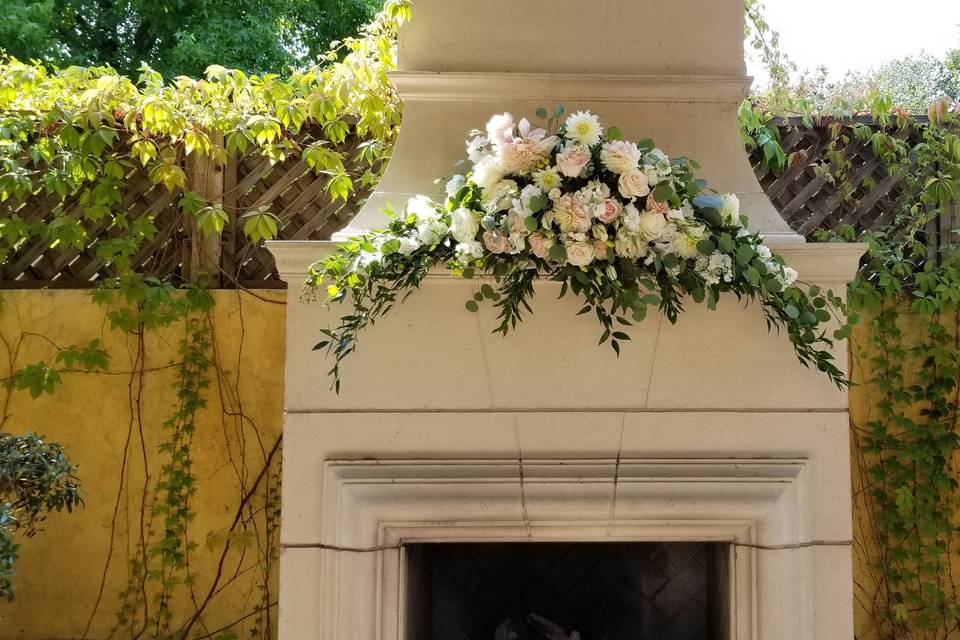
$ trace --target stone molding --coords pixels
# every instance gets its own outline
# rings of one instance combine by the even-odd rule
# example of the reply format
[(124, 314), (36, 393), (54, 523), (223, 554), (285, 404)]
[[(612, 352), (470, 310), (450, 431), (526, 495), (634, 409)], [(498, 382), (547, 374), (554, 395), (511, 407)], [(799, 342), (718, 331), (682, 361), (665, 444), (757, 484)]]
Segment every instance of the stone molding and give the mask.
[[(427, 542), (666, 541), (714, 541), (769, 545), (804, 543), (808, 510), (807, 461), (800, 459), (696, 459), (564, 459), (332, 460), (324, 463), (321, 506), (323, 529), (316, 543), (353, 547), (400, 546), (372, 553), (320, 551), (320, 584), (313, 583), (319, 603), (316, 635), (302, 628), (295, 636), (328, 639), (349, 637), (404, 640), (404, 545)], [(809, 549), (770, 551), (730, 546), (729, 640), (752, 640), (775, 637), (785, 640), (814, 640), (812, 608), (813, 559)], [(291, 551), (305, 552), (308, 542)]]
[[(791, 242), (777, 243), (771, 242), (767, 244), (774, 253), (781, 255), (787, 263), (798, 271), (802, 280), (825, 285), (844, 285), (852, 279), (858, 269), (861, 258), (867, 250), (867, 245), (860, 243), (797, 243)], [(336, 251), (338, 243), (364, 231), (347, 228), (342, 231), (342, 240), (330, 241), (272, 241), (265, 243), (275, 258), (278, 271), (282, 279), (291, 285), (298, 286), (302, 284), (311, 265)], [(444, 269), (438, 269), (427, 277), (436, 282), (444, 281), (457, 282)]]
[(616, 102), (625, 103), (712, 103), (723, 104), (738, 103), (747, 93), (753, 78), (747, 76), (571, 74), (394, 71), (390, 73), (390, 77), (400, 96), (406, 101), (494, 102), (500, 104), (516, 101), (542, 100), (548, 108), (558, 100), (598, 103)]

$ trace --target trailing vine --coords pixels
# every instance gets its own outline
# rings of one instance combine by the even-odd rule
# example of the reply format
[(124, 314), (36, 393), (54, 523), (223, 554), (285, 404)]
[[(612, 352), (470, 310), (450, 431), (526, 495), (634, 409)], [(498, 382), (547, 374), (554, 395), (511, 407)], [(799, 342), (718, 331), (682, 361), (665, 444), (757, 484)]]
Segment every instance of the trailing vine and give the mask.
[[(849, 320), (864, 319), (861, 330), (841, 329), (853, 334), (854, 378), (870, 409), (864, 423), (850, 423), (859, 470), (854, 493), (860, 512), (857, 554), (867, 572), (855, 590), (861, 609), (871, 617), (868, 633), (879, 638), (944, 640), (960, 629), (960, 579), (953, 561), (960, 548), (957, 523), (960, 384), (960, 257), (956, 244), (960, 228), (957, 205), (960, 194), (960, 123), (957, 104), (949, 97), (933, 104), (926, 119), (916, 117), (899, 108), (886, 96), (872, 93), (854, 110), (871, 115), (870, 119), (825, 119), (829, 136), (823, 161), (813, 166), (818, 175), (830, 181), (843, 199), (855, 203), (856, 193), (877, 188), (870, 175), (858, 178), (848, 150), (859, 144), (868, 145), (890, 176), (897, 177), (901, 191), (887, 223), (877, 230), (861, 234), (848, 225), (837, 233), (817, 232), (815, 238), (822, 241), (862, 240), (869, 244), (869, 255), (848, 293)], [(753, 124), (743, 129), (745, 137), (763, 135), (773, 116), (748, 105), (741, 109), (741, 119)], [(814, 114), (806, 114), (804, 126), (822, 119)], [(787, 164), (808, 159), (792, 157)], [(766, 141), (754, 138), (754, 148)]]

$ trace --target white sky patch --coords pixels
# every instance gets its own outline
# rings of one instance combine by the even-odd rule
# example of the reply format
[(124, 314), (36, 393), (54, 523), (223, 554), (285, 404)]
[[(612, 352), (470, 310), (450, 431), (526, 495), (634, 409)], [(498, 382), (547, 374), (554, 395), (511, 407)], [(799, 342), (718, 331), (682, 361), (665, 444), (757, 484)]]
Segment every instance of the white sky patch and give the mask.
[[(781, 48), (797, 65), (800, 70), (826, 65), (832, 79), (842, 78), (848, 70), (865, 71), (889, 60), (924, 51), (941, 58), (947, 50), (960, 47), (960, 0), (911, 0), (907, 2), (890, 0), (765, 0), (767, 20), (772, 29), (780, 32)], [(767, 76), (758, 60), (753, 60), (748, 44), (748, 71), (759, 85), (765, 83)]]

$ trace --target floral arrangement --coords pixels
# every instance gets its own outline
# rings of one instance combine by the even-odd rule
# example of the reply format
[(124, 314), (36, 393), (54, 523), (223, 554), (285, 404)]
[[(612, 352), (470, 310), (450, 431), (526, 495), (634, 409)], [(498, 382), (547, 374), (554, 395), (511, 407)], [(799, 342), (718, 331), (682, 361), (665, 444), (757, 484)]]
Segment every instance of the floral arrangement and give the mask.
[(308, 285), (326, 287), (328, 303), (350, 299), (354, 309), (314, 348), (330, 350), (335, 360), (330, 374), (339, 393), (341, 361), (356, 350), (359, 333), (416, 290), (430, 271), (443, 266), (459, 277), (489, 276), (465, 307), (473, 312), (487, 299), (498, 309), (500, 325), (493, 330), (506, 335), (529, 312), (536, 279), (559, 281), (561, 298), (569, 292), (584, 300), (580, 314), (595, 313), (601, 327), (600, 344), (608, 342), (618, 355), (632, 322), (643, 320), (650, 307), (656, 307), (675, 323), (686, 299), (715, 308), (723, 292), (762, 303), (769, 328), (785, 329), (801, 363), (821, 369), (839, 386), (848, 384), (844, 374), (833, 363), (825, 327), (841, 301), (830, 292), (796, 284), (797, 273), (769, 250), (760, 235), (748, 231), (736, 196), (714, 194), (693, 173), (699, 166), (689, 158), (669, 158), (648, 139), (638, 143), (623, 139), (616, 128), (605, 129), (596, 115), (582, 110), (564, 118), (560, 105), (551, 113), (539, 108), (540, 127), (506, 113), (492, 117), (483, 131), (474, 131), (466, 144), (469, 170), (445, 180), (445, 197), (414, 196), (401, 213), (391, 212), (388, 226), (353, 239), (312, 267)]

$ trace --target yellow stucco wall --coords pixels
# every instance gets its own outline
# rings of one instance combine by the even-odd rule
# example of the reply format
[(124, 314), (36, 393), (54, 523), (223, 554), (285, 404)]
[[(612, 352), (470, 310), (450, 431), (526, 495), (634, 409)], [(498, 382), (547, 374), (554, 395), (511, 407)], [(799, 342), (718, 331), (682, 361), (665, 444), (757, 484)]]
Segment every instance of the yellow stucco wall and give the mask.
[[(0, 602), (0, 639), (5, 640), (80, 638), (94, 608), (108, 556), (113, 515), (117, 506), (112, 555), (100, 605), (91, 622), (88, 638), (104, 638), (115, 624), (118, 595), (127, 583), (128, 564), (138, 537), (145, 458), (151, 483), (156, 479), (162, 458), (156, 449), (175, 401), (171, 363), (176, 361), (184, 324), (146, 332), (143, 347), (145, 370), (140, 394), (140, 377), (130, 374), (139, 351), (137, 338), (111, 330), (104, 320), (104, 309), (91, 302), (88, 291), (3, 291), (5, 307), (0, 314), (0, 377), (8, 377), (11, 370), (42, 359), (50, 362), (55, 351), (47, 337), (61, 346), (84, 344), (99, 336), (111, 357), (109, 374), (65, 373), (62, 386), (52, 395), (31, 399), (28, 392), (0, 390), (0, 406), (5, 406), (4, 431), (22, 433), (31, 430), (63, 444), (78, 467), (86, 507), (71, 515), (53, 514), (38, 537), (23, 541), (16, 579), (17, 596), (13, 603)], [(244, 486), (249, 486), (281, 431), (284, 336), (285, 291), (263, 291), (252, 294), (218, 290), (212, 320), (219, 371), (206, 395), (210, 405), (200, 414), (193, 446), (197, 484), (190, 535), (200, 546), (191, 554), (191, 573), (197, 577), (194, 590), (199, 600), (208, 591), (223, 542), (222, 533), (232, 520)], [(256, 542), (245, 547), (238, 541), (227, 555), (225, 578), (241, 572), (207, 608), (199, 628), (210, 632), (251, 612), (259, 600)], [(254, 519), (260, 539), (264, 539), (261, 513)], [(253, 502), (254, 509), (264, 507), (262, 491)], [(173, 608), (184, 613), (191, 607), (181, 600)], [(269, 599), (276, 601), (275, 574)]]
[[(855, 627), (857, 640), (874, 640), (889, 636), (890, 627), (883, 618), (889, 615), (883, 583), (882, 569), (878, 561), (876, 529), (877, 514), (872, 509), (869, 495), (870, 485), (866, 472), (868, 455), (859, 449), (857, 433), (864, 434), (869, 421), (878, 418), (877, 403), (882, 400), (880, 392), (868, 383), (875, 375), (870, 362), (874, 350), (870, 333), (870, 317), (865, 317), (863, 323), (855, 327), (849, 343), (851, 353), (852, 377), (855, 384), (849, 391), (854, 510), (853, 517), (854, 537), (854, 565)], [(906, 303), (900, 306), (897, 324), (903, 335), (902, 346), (908, 351), (926, 339), (926, 331)], [(943, 576), (943, 588), (947, 596), (960, 584), (960, 554), (955, 550), (951, 558), (952, 576)], [(916, 378), (918, 363), (915, 358), (907, 357), (903, 371), (904, 380), (911, 385)], [(947, 634), (941, 630), (916, 636), (955, 640), (960, 639), (960, 629)], [(923, 421), (920, 406), (912, 408), (912, 418)], [(954, 337), (959, 327), (950, 328), (947, 320), (947, 334)]]

